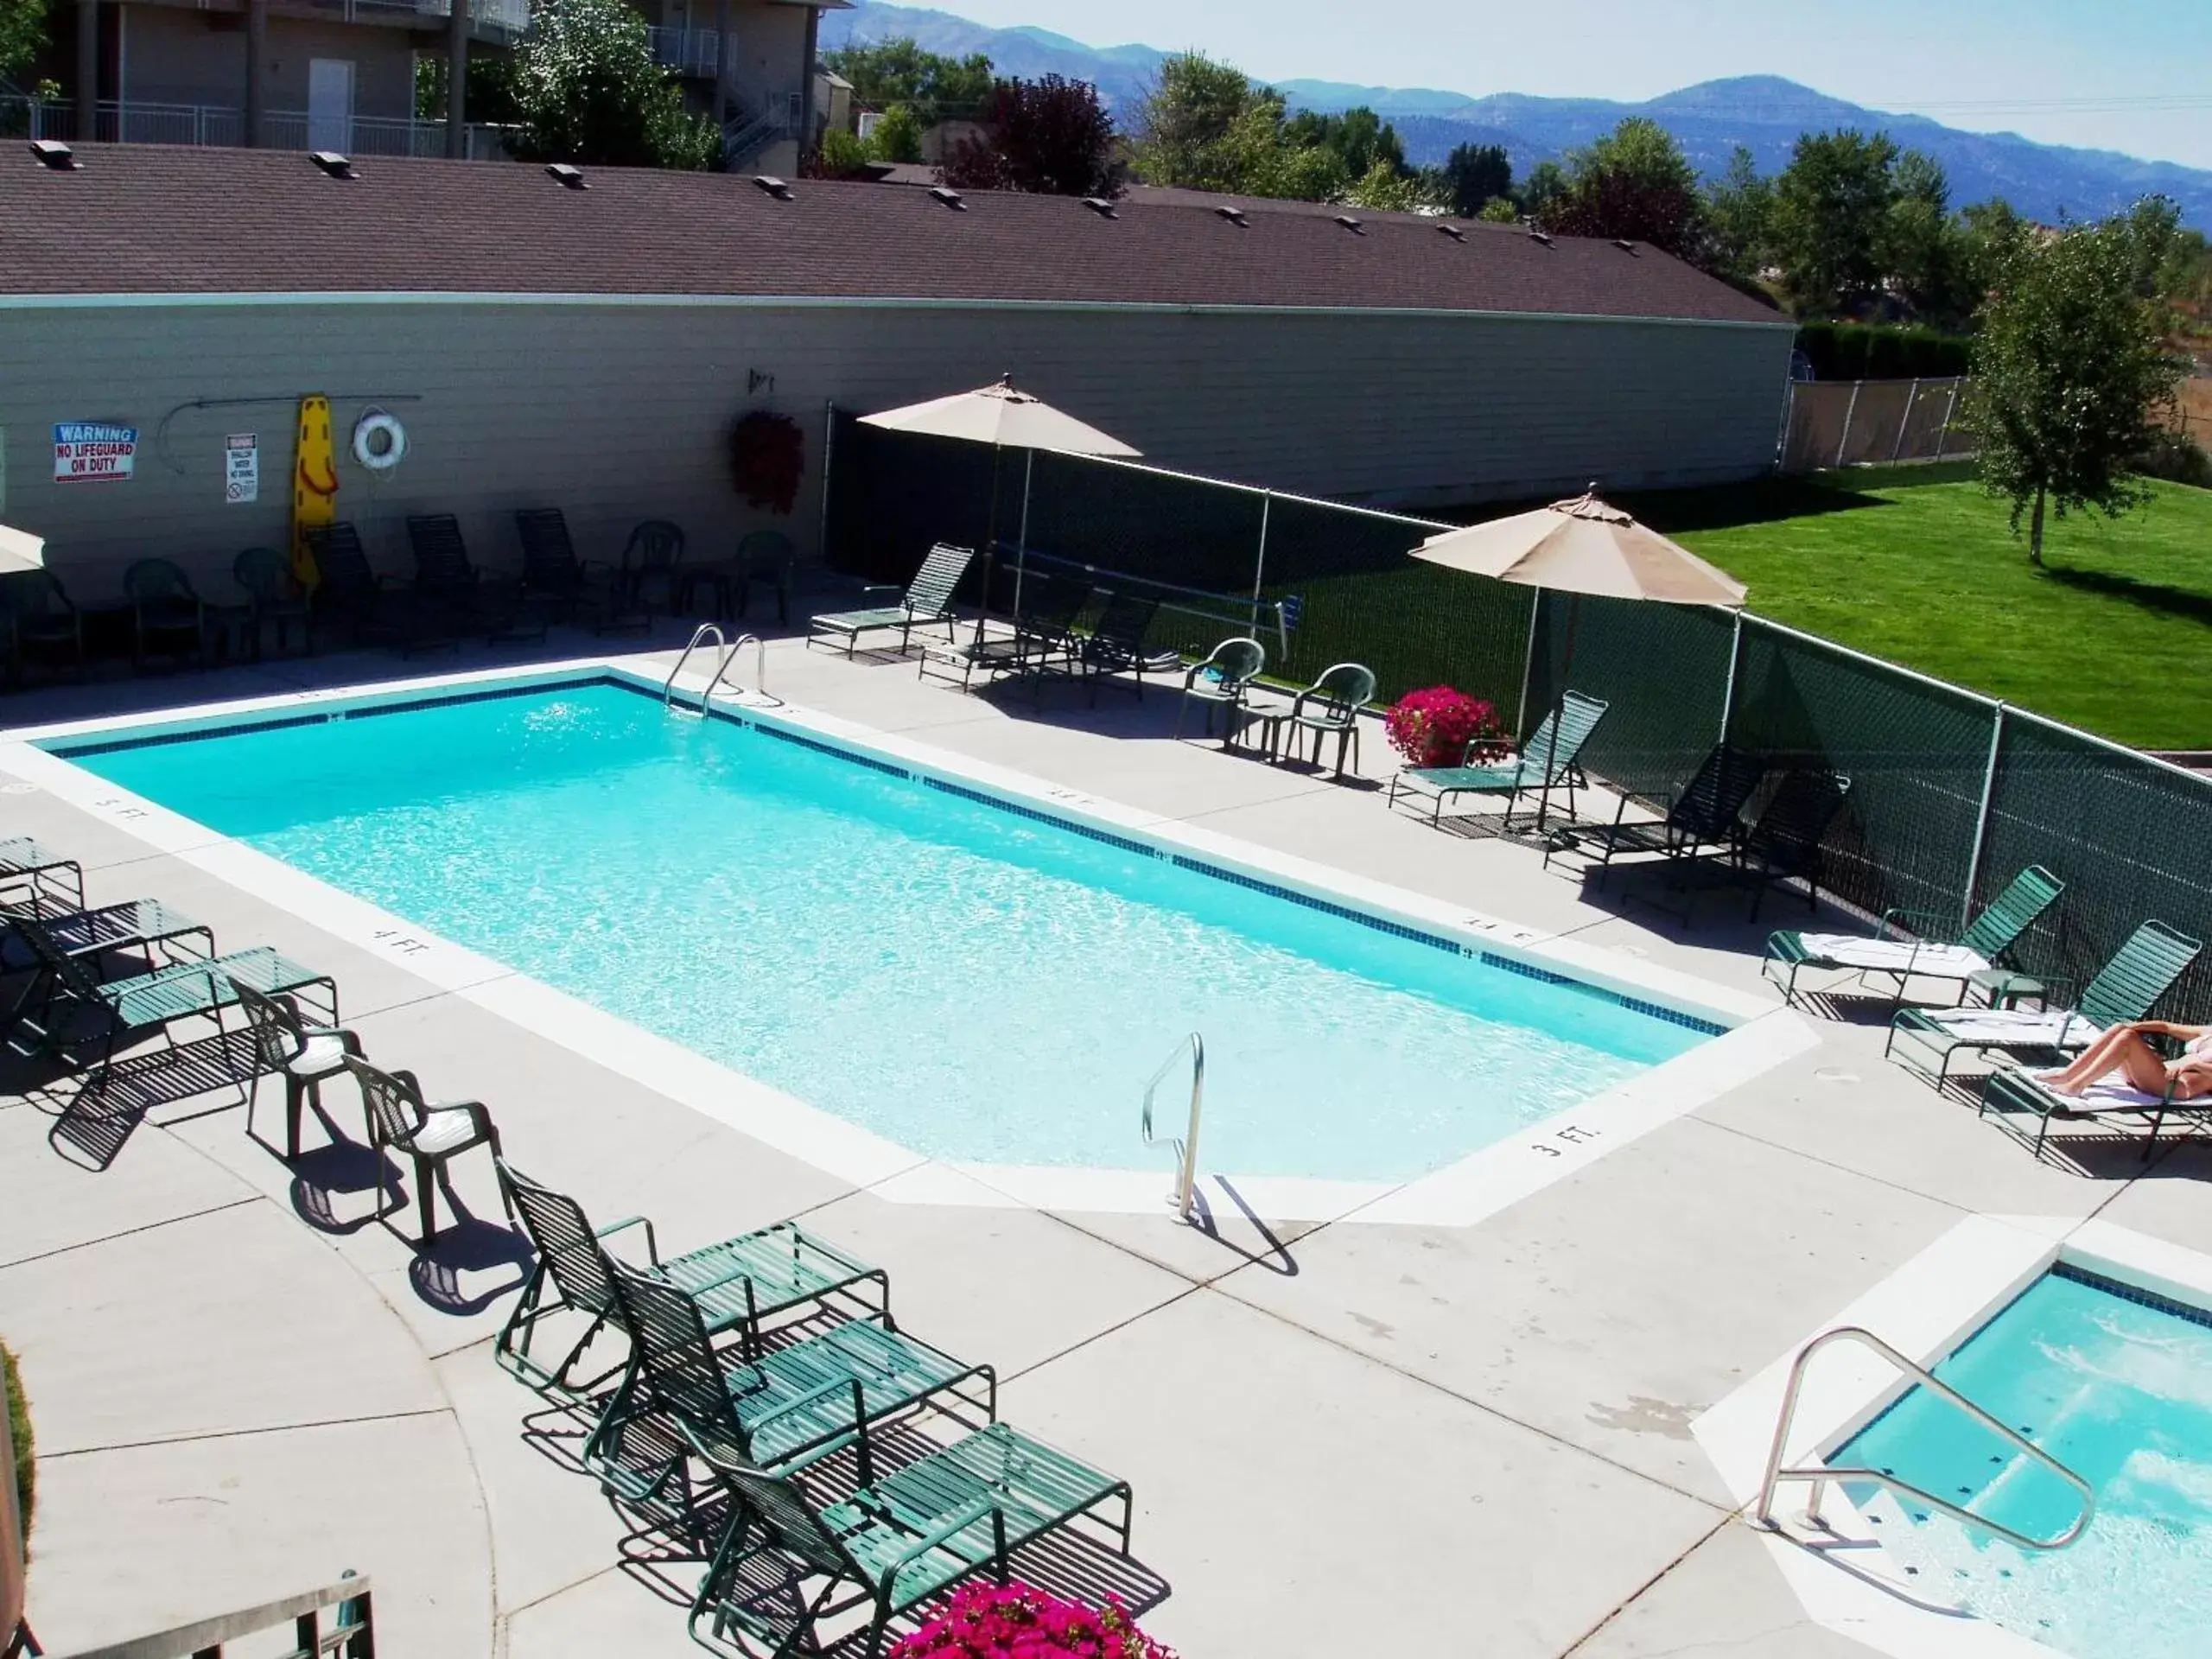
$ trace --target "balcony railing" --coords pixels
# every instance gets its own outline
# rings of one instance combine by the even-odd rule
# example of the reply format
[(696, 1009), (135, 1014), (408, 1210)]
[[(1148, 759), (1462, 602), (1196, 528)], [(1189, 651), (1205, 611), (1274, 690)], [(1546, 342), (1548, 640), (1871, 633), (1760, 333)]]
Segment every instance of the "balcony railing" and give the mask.
[[(263, 118), (262, 147), (283, 149), (327, 149), (354, 156), (442, 157), (447, 154), (444, 122), (365, 117), (330, 118), (312, 122), (305, 111), (266, 111)], [(238, 107), (109, 101), (99, 105), (97, 137), (99, 142), (232, 147), (244, 144), (244, 114)], [(72, 140), (77, 137), (75, 108), (72, 102), (0, 97), (0, 136)], [(467, 160), (507, 160), (502, 128), (472, 123), (466, 127)]]
[(720, 35), (715, 29), (648, 26), (646, 31), (654, 60), (682, 75), (700, 78), (714, 78), (719, 71)]
[[(417, 25), (424, 19), (444, 19), (450, 16), (452, 0), (274, 0), (272, 9), (277, 15), (327, 18), (349, 22)], [(505, 43), (523, 34), (529, 23), (529, 0), (468, 0), (467, 12), (474, 34)], [(245, 10), (244, 0), (152, 0), (153, 3), (184, 6), (203, 10), (238, 13)]]

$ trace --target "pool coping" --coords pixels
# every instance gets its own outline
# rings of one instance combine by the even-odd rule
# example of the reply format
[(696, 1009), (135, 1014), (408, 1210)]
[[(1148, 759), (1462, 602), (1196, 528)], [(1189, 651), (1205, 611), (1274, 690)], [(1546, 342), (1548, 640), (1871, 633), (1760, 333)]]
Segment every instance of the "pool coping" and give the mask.
[[(927, 1157), (613, 1015), (105, 780), (38, 745), (115, 737), (133, 746), (238, 727), (303, 724), (371, 711), (613, 682), (658, 696), (664, 677), (646, 656), (596, 656), (213, 702), (181, 709), (41, 724), (0, 731), (0, 770), (40, 787), (156, 849), (245, 889), (424, 980), (835, 1175), (898, 1202), (1156, 1215), (1163, 1209), (1167, 1170), (1003, 1166)], [(979, 798), (990, 804), (1173, 857), (1200, 870), (1547, 978), (1557, 978), (1678, 1023), (1727, 1027), (1692, 1050), (1439, 1169), (1403, 1183), (1205, 1173), (1205, 1185), (1274, 1220), (1469, 1226), (1814, 1046), (1818, 1037), (1800, 1016), (1775, 1001), (1503, 919), (780, 700), (721, 693), (711, 714)], [(703, 668), (677, 691), (696, 710), (708, 675)]]
[[(1805, 1343), (1841, 1325), (1865, 1327), (1928, 1369), (1952, 1352), (2054, 1266), (2063, 1263), (2192, 1308), (2212, 1312), (2212, 1256), (2095, 1218), (1979, 1214), (1967, 1217), (1847, 1306), (1812, 1327), (1774, 1361), (1694, 1421), (1692, 1433), (1746, 1515), (1755, 1509), (1789, 1369)], [(1778, 1530), (1760, 1532), (1770, 1555), (1815, 1623), (1897, 1659), (2069, 1659), (2063, 1650), (1984, 1620), (1914, 1584), (1863, 1509), (1835, 1485), (1821, 1499), (1825, 1533), (1807, 1529), (1789, 1500), (1802, 1488), (1785, 1486), (1777, 1498)], [(1912, 1386), (1866, 1350), (1836, 1349), (1808, 1370), (1785, 1457), (1787, 1465), (1827, 1459)]]

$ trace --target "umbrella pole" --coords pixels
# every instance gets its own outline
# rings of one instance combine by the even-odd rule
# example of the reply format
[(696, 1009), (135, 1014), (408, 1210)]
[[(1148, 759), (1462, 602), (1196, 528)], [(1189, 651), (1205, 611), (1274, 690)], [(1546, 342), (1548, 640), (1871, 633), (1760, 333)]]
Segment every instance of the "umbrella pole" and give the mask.
[(1019, 634), (1022, 607), (1023, 582), (1026, 568), (1026, 545), (1029, 521), (1033, 472), (1034, 449), (1025, 450), (1024, 492), (1017, 543), (1017, 556), (1014, 608), (1016, 630)]
[(1002, 448), (995, 444), (986, 537), (983, 550), (982, 580), (979, 595), (978, 618), (974, 639), (974, 645), (979, 649), (984, 642), (990, 598), (990, 588), (995, 545)]
[(1548, 799), (1555, 757), (1559, 726), (1572, 669), (1581, 594), (1572, 594), (1560, 679), (1560, 697), (1554, 707), (1548, 742), (1537, 827), (1540, 833), (1545, 829), (1548, 818)]

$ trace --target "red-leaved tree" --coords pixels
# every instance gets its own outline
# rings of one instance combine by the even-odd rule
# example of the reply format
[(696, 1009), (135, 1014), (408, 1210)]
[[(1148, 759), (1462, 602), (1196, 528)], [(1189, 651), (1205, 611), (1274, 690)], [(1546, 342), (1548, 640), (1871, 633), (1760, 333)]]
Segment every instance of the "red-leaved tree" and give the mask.
[(947, 184), (963, 189), (1001, 189), (1080, 197), (1116, 195), (1122, 189), (1126, 173), (1112, 119), (1093, 85), (1049, 73), (1035, 80), (997, 80), (982, 123), (987, 137), (963, 140), (948, 157), (942, 170)]

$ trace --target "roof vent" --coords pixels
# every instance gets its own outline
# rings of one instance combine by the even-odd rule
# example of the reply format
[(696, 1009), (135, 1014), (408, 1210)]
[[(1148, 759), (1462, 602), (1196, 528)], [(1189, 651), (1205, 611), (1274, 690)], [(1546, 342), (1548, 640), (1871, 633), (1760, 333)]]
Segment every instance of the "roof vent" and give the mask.
[(319, 150), (309, 153), (309, 160), (327, 175), (337, 179), (351, 180), (359, 177), (346, 156), (336, 152)]
[(1446, 223), (1438, 225), (1439, 232), (1458, 243), (1463, 243), (1465, 239), (1465, 232), (1460, 227), (1453, 224)]
[(1531, 226), (1528, 233), (1531, 239), (1547, 247), (1554, 246), (1554, 239), (1549, 234), (1540, 229)]
[(563, 163), (550, 163), (544, 168), (546, 174), (569, 189), (583, 190), (589, 188), (581, 170), (573, 165)]
[(1225, 204), (1214, 207), (1215, 213), (1224, 221), (1241, 228), (1249, 228), (1249, 222), (1243, 210)]
[(1109, 219), (1118, 219), (1118, 215), (1115, 203), (1107, 199), (1097, 197), (1083, 198), (1083, 205), (1100, 217)]
[(958, 212), (968, 211), (960, 193), (949, 188), (939, 186), (931, 188), (929, 193), (931, 197), (950, 209)]
[(752, 182), (763, 193), (779, 200), (788, 201), (794, 200), (794, 194), (790, 185), (783, 179), (772, 175), (754, 175)]
[(1613, 244), (1618, 248), (1633, 256), (1637, 256), (1638, 251), (1634, 242), (1623, 238), (1615, 238)]
[(32, 140), (29, 145), (31, 152), (39, 162), (49, 169), (59, 171), (75, 170), (81, 165), (74, 160), (72, 148), (65, 143), (51, 140)]
[(1364, 235), (1363, 221), (1352, 216), (1341, 214), (1335, 216), (1335, 222), (1346, 230), (1358, 235)]

